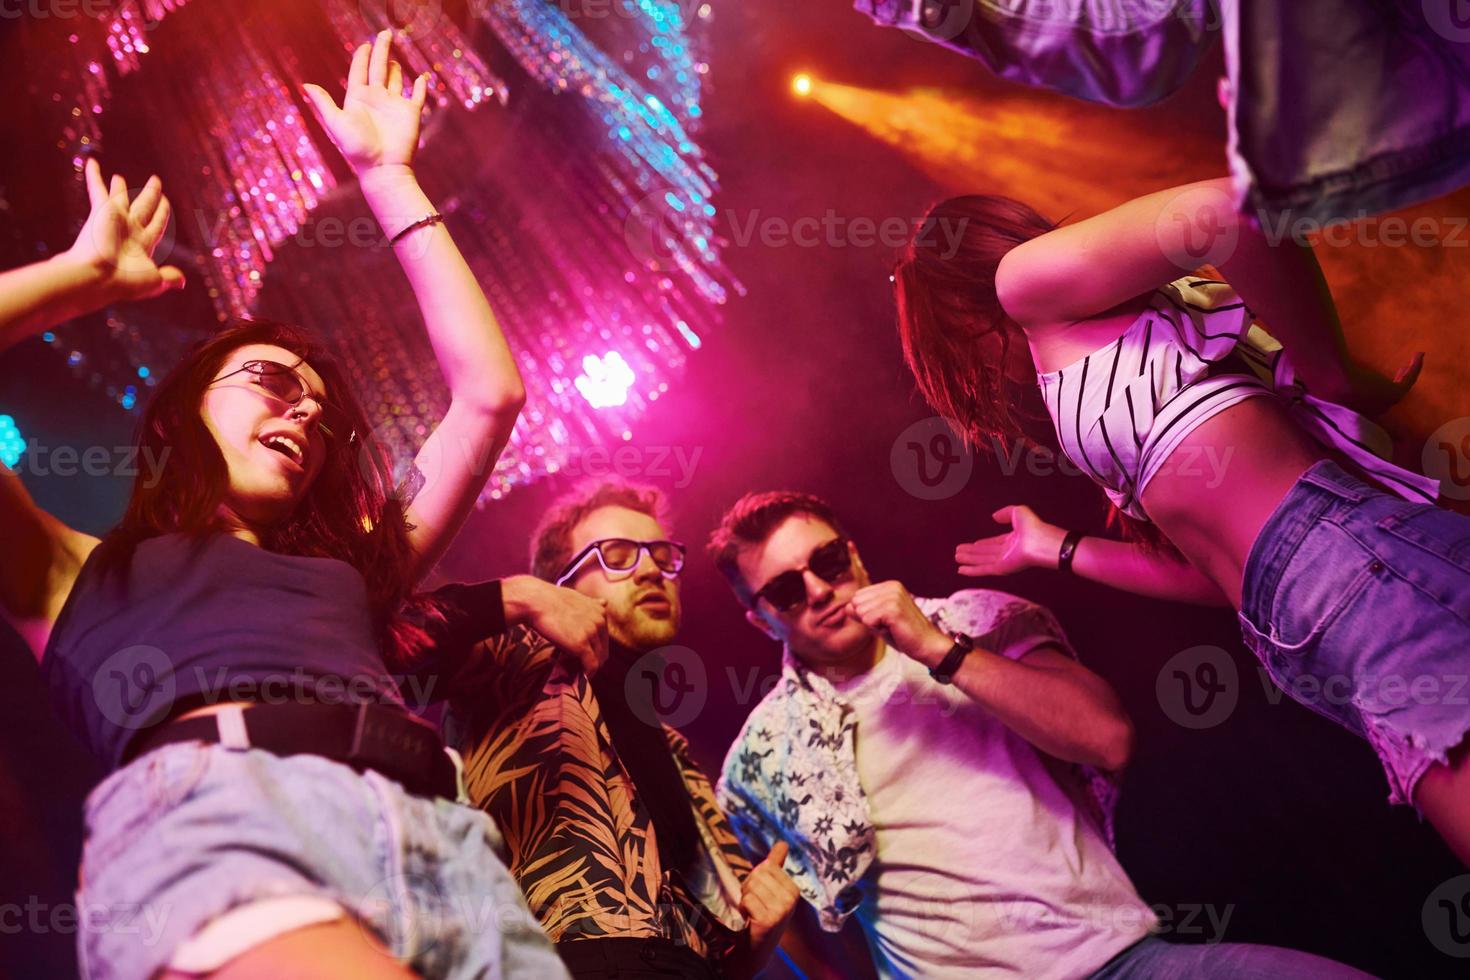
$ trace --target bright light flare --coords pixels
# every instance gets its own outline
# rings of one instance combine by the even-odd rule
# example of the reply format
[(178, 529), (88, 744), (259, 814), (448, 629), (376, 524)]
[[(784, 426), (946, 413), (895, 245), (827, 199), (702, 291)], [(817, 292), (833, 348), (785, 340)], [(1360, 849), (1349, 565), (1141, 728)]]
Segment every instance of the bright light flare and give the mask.
[(629, 390), (636, 380), (633, 370), (618, 352), (612, 351), (600, 358), (591, 354), (585, 356), (582, 361), (583, 373), (574, 379), (575, 387), (595, 410), (621, 406), (626, 403)]
[(804, 98), (810, 96), (813, 88), (813, 80), (811, 75), (806, 73), (801, 73), (794, 76), (792, 80), (792, 91), (799, 97)]

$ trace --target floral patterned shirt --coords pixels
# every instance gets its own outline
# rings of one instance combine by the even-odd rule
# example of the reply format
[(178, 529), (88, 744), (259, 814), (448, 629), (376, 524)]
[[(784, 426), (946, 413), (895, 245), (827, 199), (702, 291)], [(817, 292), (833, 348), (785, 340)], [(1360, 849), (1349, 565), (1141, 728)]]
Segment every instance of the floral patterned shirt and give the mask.
[[(786, 866), (827, 931), (838, 931), (863, 898), (858, 883), (874, 860), (876, 837), (856, 765), (854, 711), (828, 681), (803, 667), (788, 650), (784, 653), (781, 680), (753, 711), (726, 756), (717, 796), (735, 829), (752, 853), (765, 853), (776, 840), (786, 839), (791, 849)], [(919, 607), (940, 630), (972, 636), (977, 646), (1018, 660), (1040, 646), (1053, 645), (1075, 657), (1067, 638), (1051, 614), (1039, 606), (999, 591), (972, 589), (941, 599), (915, 599)], [(1079, 805), (1111, 842), (1116, 786), (1108, 777), (1087, 767), (1066, 765)]]

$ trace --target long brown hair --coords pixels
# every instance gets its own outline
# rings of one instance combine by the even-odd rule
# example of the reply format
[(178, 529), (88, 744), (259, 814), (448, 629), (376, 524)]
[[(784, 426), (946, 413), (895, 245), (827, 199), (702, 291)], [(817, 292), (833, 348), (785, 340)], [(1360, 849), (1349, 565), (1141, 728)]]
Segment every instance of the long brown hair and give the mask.
[(972, 195), (949, 199), (934, 206), (902, 253), (894, 272), (900, 338), (905, 358), (926, 401), (973, 446), (981, 447), (989, 436), (1007, 439), (1023, 436), (1029, 418), (1019, 412), (1025, 390), (1007, 377), (1006, 367), (1016, 346), (1026, 347), (1024, 330), (1002, 309), (995, 287), (996, 271), (1003, 257), (1016, 246), (1056, 227), (1024, 203), (998, 196)]
[[(924, 399), (974, 448), (995, 449), (990, 440), (1033, 442), (1061, 451), (1050, 422), (1040, 407), (1032, 377), (1024, 386), (1006, 373), (1017, 345), (1028, 346), (1023, 328), (1001, 306), (996, 287), (996, 272), (1004, 256), (1014, 248), (1057, 227), (1023, 202), (991, 194), (951, 198), (933, 206), (894, 268), (899, 333), (904, 356)], [(1108, 524), (1119, 526), (1124, 536), (1157, 550), (1172, 547), (1155, 525), (1130, 519), (1111, 507)]]
[(423, 603), (412, 598), (414, 561), (403, 504), (394, 490), (391, 465), (386, 453), (371, 437), (371, 426), (343, 373), (320, 343), (301, 328), (267, 319), (235, 321), (188, 351), (181, 363), (162, 380), (140, 419), (135, 443), (144, 457), (165, 461), (158, 480), (135, 480), (123, 519), (108, 535), (101, 555), (104, 571), (127, 572), (135, 549), (145, 539), (172, 532), (201, 536), (226, 530), (220, 511), (228, 486), (228, 466), (201, 413), (202, 396), (232, 352), (251, 343), (283, 347), (311, 365), (324, 381), (331, 403), (356, 433), (348, 443), (344, 432), (331, 444), (322, 469), (287, 521), (262, 530), (262, 546), (277, 553), (340, 559), (362, 573), (385, 657), (391, 665), (403, 666), (427, 639), (423, 632), (403, 617), (407, 607)]

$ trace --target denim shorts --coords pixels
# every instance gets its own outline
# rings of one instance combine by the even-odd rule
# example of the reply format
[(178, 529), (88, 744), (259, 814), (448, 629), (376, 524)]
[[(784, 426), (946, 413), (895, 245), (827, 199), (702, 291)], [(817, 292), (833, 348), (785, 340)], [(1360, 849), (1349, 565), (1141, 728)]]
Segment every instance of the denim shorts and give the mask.
[[(566, 972), (497, 854), (502, 842), (489, 816), (453, 802), (410, 795), (395, 781), (312, 755), (281, 756), (185, 741), (150, 752), (109, 776), (88, 796), (79, 898), (79, 959), (86, 977), (144, 980), (157, 974), (213, 920), (251, 908), (319, 909), (332, 902), (409, 968), (427, 977), (566, 977)], [(310, 914), (300, 924), (323, 920)]]
[(1470, 729), (1470, 518), (1426, 503), (1411, 502), (1360, 481), (1325, 459), (1304, 473), (1263, 527), (1247, 558), (1239, 619), (1245, 640), (1278, 686), (1294, 699), (1370, 741), (1386, 772), (1392, 804), (1412, 804), (1415, 785), (1434, 762), (1442, 763)]

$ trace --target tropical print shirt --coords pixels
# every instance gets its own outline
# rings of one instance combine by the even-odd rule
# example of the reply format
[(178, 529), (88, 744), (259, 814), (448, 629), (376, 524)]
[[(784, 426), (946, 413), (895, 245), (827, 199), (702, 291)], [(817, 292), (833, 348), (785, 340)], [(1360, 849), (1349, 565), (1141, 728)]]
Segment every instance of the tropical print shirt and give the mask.
[(492, 815), (509, 849), (509, 867), (551, 942), (609, 937), (664, 938), (714, 961), (730, 954), (746, 924), (738, 908), (742, 882), (752, 868), (715, 798), (712, 783), (692, 760), (687, 739), (665, 724), (664, 730), (691, 800), (705, 846), (697, 869), (689, 876), (662, 870), (651, 818), (617, 756), (592, 687), (575, 660), (532, 631), (520, 627), (482, 642), (466, 671), (457, 676), (445, 726), (447, 738), (464, 756), (466, 788), (472, 803)]

